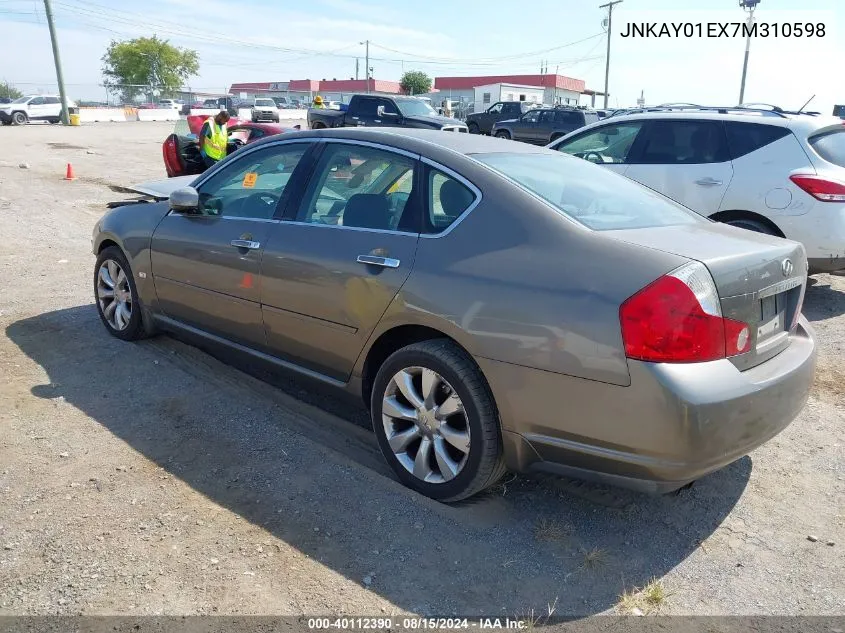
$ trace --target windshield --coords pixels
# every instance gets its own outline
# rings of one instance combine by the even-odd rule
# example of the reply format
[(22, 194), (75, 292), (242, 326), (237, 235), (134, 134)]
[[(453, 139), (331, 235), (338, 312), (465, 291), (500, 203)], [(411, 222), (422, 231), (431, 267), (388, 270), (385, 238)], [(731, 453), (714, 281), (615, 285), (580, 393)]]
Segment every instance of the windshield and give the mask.
[(275, 104), (276, 105), (274, 101), (270, 99), (258, 99), (254, 102), (256, 106), (265, 107), (275, 107)]
[(21, 97), (11, 102), (14, 104), (22, 104), (27, 102), (33, 97)]
[(656, 193), (609, 170), (562, 154), (474, 154), (473, 158), (491, 167), (503, 175), (546, 200), (566, 215), (593, 230), (609, 230), (654, 227), (707, 222), (704, 218)]
[(396, 104), (403, 116), (436, 116), (437, 112), (427, 103), (425, 101), (414, 99), (397, 99)]
[(845, 130), (840, 131), (836, 131), (811, 138), (810, 143), (817, 154), (823, 159), (841, 167), (845, 167)]

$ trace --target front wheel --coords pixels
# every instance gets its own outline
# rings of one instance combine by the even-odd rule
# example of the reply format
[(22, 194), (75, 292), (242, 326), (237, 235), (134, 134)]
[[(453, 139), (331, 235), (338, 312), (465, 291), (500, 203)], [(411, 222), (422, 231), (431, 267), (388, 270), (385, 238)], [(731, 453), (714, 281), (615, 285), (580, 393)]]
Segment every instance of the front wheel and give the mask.
[(15, 112), (12, 117), (12, 121), (14, 125), (23, 125), (27, 123), (28, 119), (26, 113), (22, 112)]
[(511, 138), (510, 134), (506, 131), (505, 130), (501, 130), (496, 132), (495, 136), (498, 138), (507, 139), (511, 139)]
[(398, 350), (388, 358), (379, 370), (374, 383), (371, 401), (371, 414), (374, 430), (385, 458), (399, 478), (409, 488), (440, 501), (453, 502), (467, 498), (495, 484), (505, 472), (498, 415), (489, 386), (470, 356), (450, 341), (441, 339), (414, 344)]
[(470, 122), (468, 125), (468, 130), (470, 134), (480, 134), (480, 128), (478, 124), (474, 122)]
[(130, 266), (123, 252), (116, 245), (102, 250), (96, 261), (94, 279), (95, 300), (99, 316), (109, 333), (116, 337), (126, 341), (136, 340), (146, 336), (137, 290)]

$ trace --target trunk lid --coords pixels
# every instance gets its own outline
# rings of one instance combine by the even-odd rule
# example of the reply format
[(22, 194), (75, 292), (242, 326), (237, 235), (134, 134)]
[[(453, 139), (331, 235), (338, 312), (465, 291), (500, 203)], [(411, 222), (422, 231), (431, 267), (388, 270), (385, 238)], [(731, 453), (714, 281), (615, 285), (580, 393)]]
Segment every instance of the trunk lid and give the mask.
[(603, 234), (612, 238), (699, 261), (707, 267), (713, 277), (720, 299), (723, 316), (748, 324), (751, 335), (751, 351), (729, 359), (741, 370), (751, 368), (775, 356), (789, 345), (789, 334), (796, 324), (803, 302), (807, 276), (807, 259), (803, 244), (717, 223), (690, 225), (608, 231)]

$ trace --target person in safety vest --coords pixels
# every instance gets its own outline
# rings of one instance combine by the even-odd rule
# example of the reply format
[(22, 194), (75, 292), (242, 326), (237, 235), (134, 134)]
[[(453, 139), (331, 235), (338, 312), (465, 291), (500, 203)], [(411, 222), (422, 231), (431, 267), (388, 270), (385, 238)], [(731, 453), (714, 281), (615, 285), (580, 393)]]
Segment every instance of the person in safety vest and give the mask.
[(207, 169), (208, 169), (227, 156), (228, 134), (227, 123), (231, 116), (225, 111), (220, 111), (216, 116), (208, 118), (203, 124), (200, 133), (200, 152)]
[(313, 103), (313, 107), (316, 108), (325, 109), (325, 105), (321, 96), (317, 95), (314, 99)]

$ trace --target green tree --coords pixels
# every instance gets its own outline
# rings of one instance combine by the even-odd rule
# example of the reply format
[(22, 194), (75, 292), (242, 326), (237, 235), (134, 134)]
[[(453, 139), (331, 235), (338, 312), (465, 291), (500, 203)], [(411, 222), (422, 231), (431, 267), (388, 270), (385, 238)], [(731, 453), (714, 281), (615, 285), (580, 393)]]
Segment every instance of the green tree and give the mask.
[(400, 86), (405, 93), (411, 95), (424, 94), (430, 92), (432, 84), (432, 80), (427, 74), (421, 71), (408, 71), (403, 74), (400, 80)]
[(19, 98), (23, 96), (23, 93), (12, 85), (7, 81), (2, 81), (0, 84), (0, 97), (10, 98), (14, 100)]
[(199, 61), (197, 51), (175, 47), (167, 41), (153, 36), (124, 41), (112, 41), (102, 59), (103, 64), (102, 71), (105, 79), (104, 84), (111, 92), (121, 95), (124, 101), (130, 102), (139, 94), (149, 94), (152, 101), (156, 90), (163, 96), (170, 95), (179, 90), (185, 81), (199, 72)]

